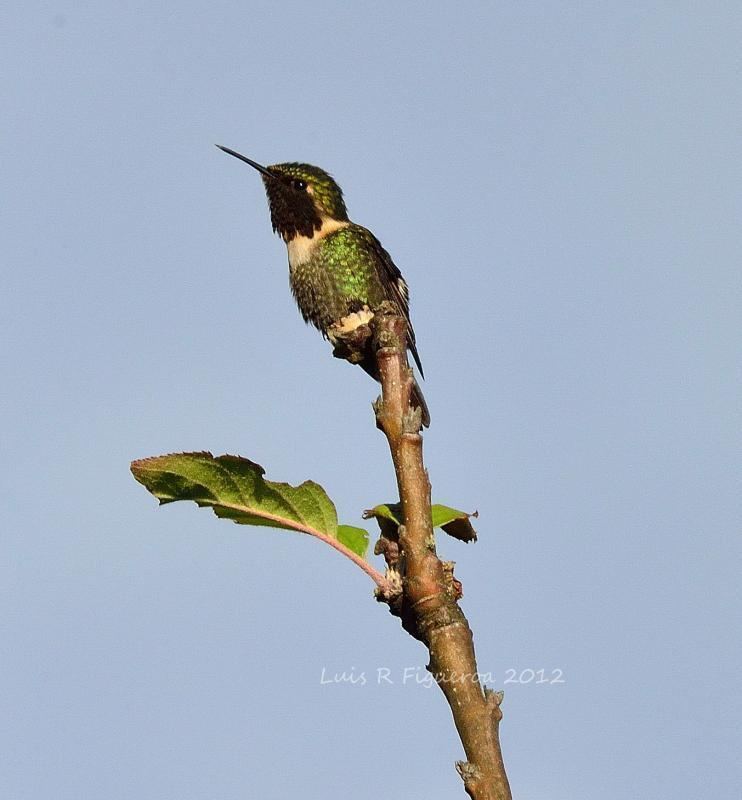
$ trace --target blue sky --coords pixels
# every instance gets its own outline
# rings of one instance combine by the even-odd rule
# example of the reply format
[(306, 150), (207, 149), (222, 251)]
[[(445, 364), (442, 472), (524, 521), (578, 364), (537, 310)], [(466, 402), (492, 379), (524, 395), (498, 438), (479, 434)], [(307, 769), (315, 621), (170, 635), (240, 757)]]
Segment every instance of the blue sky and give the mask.
[[(236, 451), (263, 464), (272, 480), (319, 480), (336, 501), (342, 521), (359, 525), (362, 509), (394, 498), (393, 472), (369, 409), (377, 389), (361, 371), (333, 359), (325, 342), (303, 324), (288, 290), (285, 248), (273, 234), (257, 174), (213, 148), (218, 141), (265, 163), (300, 159), (329, 169), (344, 188), (351, 217), (377, 233), (408, 280), (433, 423), (424, 440), (435, 500), (480, 512), (477, 545), (441, 540), (440, 553), (456, 561), (482, 670), (506, 691), (501, 740), (515, 796), (532, 800), (647, 798), (739, 797), (740, 317), (740, 9), (737, 3), (375, 3), (32, 3), (6, 5), (2, 23), (3, 166), (0, 433), (2, 481), (0, 581), (0, 792), (13, 800), (120, 798), (196, 800), (291, 796), (444, 798), (464, 795), (452, 763), (462, 755), (441, 693), (403, 678), (423, 669), (426, 654), (372, 598), (368, 578), (315, 541), (271, 530), (236, 527), (186, 505), (160, 509), (127, 472), (132, 458), (180, 450)], [(564, 683), (508, 682), (539, 669), (561, 672)], [(366, 685), (321, 682), (323, 672), (365, 674)], [(394, 684), (376, 680), (387, 668)]]

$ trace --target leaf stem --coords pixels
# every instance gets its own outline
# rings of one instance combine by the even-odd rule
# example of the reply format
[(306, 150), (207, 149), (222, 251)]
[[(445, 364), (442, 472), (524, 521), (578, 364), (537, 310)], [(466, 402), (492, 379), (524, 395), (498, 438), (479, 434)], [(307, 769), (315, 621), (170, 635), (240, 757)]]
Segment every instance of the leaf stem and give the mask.
[(297, 532), (305, 533), (314, 537), (331, 546), (348, 558), (368, 575), (376, 584), (383, 593), (390, 589), (390, 582), (364, 558), (351, 550), (337, 539), (314, 528), (286, 518), (271, 514), (261, 509), (256, 509), (243, 505), (219, 501), (219, 506), (241, 512), (247, 511), (270, 522), (280, 523), (280, 527), (289, 528)]

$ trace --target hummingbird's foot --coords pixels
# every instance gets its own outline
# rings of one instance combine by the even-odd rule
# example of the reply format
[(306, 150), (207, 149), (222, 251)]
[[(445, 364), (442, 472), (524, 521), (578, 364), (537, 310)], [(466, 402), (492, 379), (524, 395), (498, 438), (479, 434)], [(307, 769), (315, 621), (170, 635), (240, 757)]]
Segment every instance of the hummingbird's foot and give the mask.
[(351, 334), (358, 328), (363, 325), (368, 325), (375, 315), (366, 304), (363, 308), (342, 318), (330, 326), (327, 333), (331, 342), (335, 343), (335, 339), (346, 337)]
[(343, 359), (355, 364), (359, 364), (366, 360), (368, 355), (368, 344), (372, 335), (369, 324), (374, 315), (367, 305), (357, 312), (349, 314), (330, 326), (327, 330), (327, 337), (333, 345), (333, 355), (338, 358)]

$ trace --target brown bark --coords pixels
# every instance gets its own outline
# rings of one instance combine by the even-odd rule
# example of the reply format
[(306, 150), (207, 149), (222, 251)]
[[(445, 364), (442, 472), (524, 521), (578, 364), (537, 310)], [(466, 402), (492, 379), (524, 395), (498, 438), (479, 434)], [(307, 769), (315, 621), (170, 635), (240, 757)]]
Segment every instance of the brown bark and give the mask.
[(467, 760), (456, 764), (467, 792), (473, 800), (510, 800), (511, 796), (502, 758), (499, 740), (502, 694), (482, 687), (479, 680), (471, 630), (458, 602), (461, 584), (453, 578), (452, 565), (441, 561), (436, 553), (430, 506), (430, 485), (423, 461), (423, 444), (420, 432), (420, 411), (409, 408), (413, 379), (407, 362), (405, 321), (389, 309), (382, 307), (371, 322), (382, 389), (381, 401), (376, 405), (377, 424), (387, 437), (397, 478), (404, 524), (399, 528), (399, 552), (394, 556), (402, 578), (400, 595), (385, 597), (407, 631), (426, 645), (431, 656), (428, 667), (449, 703)]

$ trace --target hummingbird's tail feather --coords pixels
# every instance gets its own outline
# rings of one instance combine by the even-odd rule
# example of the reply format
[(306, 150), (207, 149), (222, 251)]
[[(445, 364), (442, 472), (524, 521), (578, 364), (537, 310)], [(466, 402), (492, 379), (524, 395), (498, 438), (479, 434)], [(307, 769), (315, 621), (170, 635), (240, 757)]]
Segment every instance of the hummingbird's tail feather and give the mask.
[(416, 379), (413, 378), (414, 382), (411, 395), (411, 403), (413, 407), (419, 407), (421, 411), (422, 416), (421, 420), (424, 427), (429, 429), (430, 423), (430, 415), (428, 407), (421, 389)]
[(408, 337), (408, 347), (414, 359), (419, 371), (422, 378), (425, 378), (420, 356), (419, 356), (414, 338), (414, 333)]

